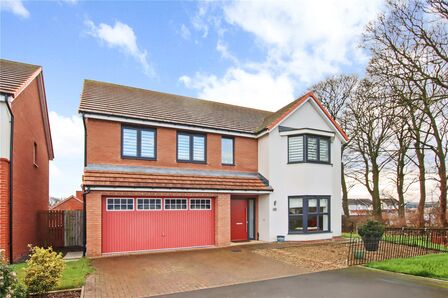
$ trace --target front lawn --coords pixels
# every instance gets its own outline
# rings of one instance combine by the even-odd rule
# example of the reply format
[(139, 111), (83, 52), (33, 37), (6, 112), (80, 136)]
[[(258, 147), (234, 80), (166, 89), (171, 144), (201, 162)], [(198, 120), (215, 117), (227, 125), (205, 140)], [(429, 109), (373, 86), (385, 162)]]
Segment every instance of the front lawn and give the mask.
[(393, 259), (377, 262), (373, 262), (366, 265), (368, 267), (389, 271), (396, 272), (413, 275), (435, 278), (437, 279), (448, 280), (448, 254), (444, 253), (442, 254), (433, 254), (415, 257), (411, 258), (397, 259)]
[[(65, 261), (65, 267), (61, 281), (55, 289), (56, 290), (79, 288), (83, 286), (85, 282), (87, 275), (93, 271), (89, 260), (85, 258), (81, 258), (81, 259), (73, 261)], [(17, 264), (11, 265), (14, 271), (15, 271), (20, 282), (24, 283), (26, 262)]]

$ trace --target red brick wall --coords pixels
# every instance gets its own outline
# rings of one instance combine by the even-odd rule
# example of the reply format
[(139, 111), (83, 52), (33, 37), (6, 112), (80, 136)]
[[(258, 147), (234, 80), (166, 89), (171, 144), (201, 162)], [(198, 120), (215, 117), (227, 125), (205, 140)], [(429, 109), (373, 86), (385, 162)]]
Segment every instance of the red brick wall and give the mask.
[[(14, 116), (13, 172), (13, 256), (15, 261), (28, 253), (28, 244), (38, 244), (37, 225), (38, 211), (43, 210), (48, 210), (49, 190), (49, 161), (44, 129), (42, 112), (39, 99), (37, 78), (12, 102), (12, 109)], [(33, 149), (34, 141), (37, 145), (37, 167), (33, 163)]]
[(210, 197), (215, 198), (215, 244), (218, 246), (224, 246), (230, 244), (230, 194), (196, 193), (183, 193), (131, 192), (109, 192), (91, 191), (86, 198), (86, 216), (87, 224), (86, 228), (87, 252), (87, 256), (92, 257), (96, 257), (101, 255), (102, 235), (101, 202), (103, 197), (108, 195), (115, 196), (164, 196), (180, 197), (178, 196), (199, 197)]
[(10, 165), (9, 160), (0, 157), (0, 250), (4, 250), (5, 256), (8, 261), (9, 259), (9, 177)]
[(94, 119), (87, 119), (87, 162), (97, 164), (135, 165), (146, 166), (176, 167), (217, 170), (230, 170), (252, 172), (258, 171), (258, 157), (257, 140), (255, 139), (240, 137), (235, 137), (235, 166), (226, 166), (221, 164), (221, 135), (217, 134), (207, 134), (207, 164), (181, 163), (176, 163), (176, 129), (157, 127), (157, 161), (125, 159), (121, 158), (121, 123)]

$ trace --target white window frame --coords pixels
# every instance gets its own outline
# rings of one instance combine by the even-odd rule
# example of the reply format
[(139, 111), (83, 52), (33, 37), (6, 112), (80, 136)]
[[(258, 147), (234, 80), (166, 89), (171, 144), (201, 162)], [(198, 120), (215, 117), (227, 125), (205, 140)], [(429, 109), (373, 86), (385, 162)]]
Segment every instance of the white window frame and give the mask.
[[(162, 211), (163, 209), (163, 199), (161, 198), (136, 198), (136, 203), (135, 205), (136, 211), (141, 211), (145, 212), (150, 211)], [(160, 202), (160, 209), (141, 209), (140, 210), (138, 201), (140, 200), (159, 200)], [(150, 206), (151, 206), (150, 202), (149, 205)]]
[[(185, 211), (189, 210), (189, 202), (188, 198), (165, 198), (163, 201), (163, 209), (166, 211)], [(166, 208), (166, 201), (168, 200), (185, 200), (186, 202), (186, 207), (185, 209), (181, 209), (175, 208), (177, 209)]]
[[(121, 211), (125, 212), (130, 211), (134, 211), (135, 209), (135, 202), (134, 198), (124, 197), (109, 197), (111, 198), (106, 198), (106, 211), (110, 212)], [(111, 200), (116, 200), (114, 199), (118, 199), (122, 200), (123, 199), (128, 200), (132, 200), (133, 204), (132, 205), (132, 209), (118, 209), (120, 210), (114, 209), (109, 209), (109, 206), (108, 201)], [(121, 203), (120, 201), (120, 205), (121, 207)], [(128, 205), (127, 202), (126, 205)], [(115, 204), (114, 202), (113, 204)]]
[[(212, 199), (210, 198), (190, 198), (189, 203), (189, 210), (192, 211), (208, 211), (212, 210)], [(206, 209), (198, 208), (200, 209), (195, 209), (191, 207), (192, 205), (191, 201), (193, 200), (204, 200), (209, 201), (209, 204), (210, 208)]]

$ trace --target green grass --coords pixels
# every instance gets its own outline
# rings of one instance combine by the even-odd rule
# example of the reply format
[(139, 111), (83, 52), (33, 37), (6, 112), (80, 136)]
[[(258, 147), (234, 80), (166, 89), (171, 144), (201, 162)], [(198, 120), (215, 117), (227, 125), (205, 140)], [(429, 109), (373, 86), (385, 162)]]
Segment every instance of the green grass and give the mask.
[(344, 238), (350, 239), (351, 237), (354, 238), (360, 238), (360, 236), (356, 233), (352, 233), (354, 234), (350, 233), (344, 232), (342, 234), (343, 239)]
[(407, 236), (393, 235), (384, 235), (383, 238), (384, 241), (399, 244), (411, 246), (415, 246), (420, 247), (432, 249), (441, 251), (448, 252), (448, 247), (443, 245), (431, 242), (431, 239), (426, 236), (411, 235)]
[[(55, 289), (56, 290), (68, 289), (75, 288), (79, 288), (84, 285), (87, 275), (93, 271), (89, 260), (85, 258), (81, 258), (81, 259), (73, 261), (66, 261), (65, 264), (66, 264), (61, 281)], [(18, 264), (11, 265), (13, 269), (16, 273), (19, 280), (24, 283), (26, 263), (20, 263)]]
[(443, 253), (441, 254), (433, 254), (415, 257), (411, 258), (399, 259), (393, 259), (377, 262), (373, 262), (365, 265), (367, 267), (413, 275), (434, 278), (444, 280), (448, 280), (448, 254)]

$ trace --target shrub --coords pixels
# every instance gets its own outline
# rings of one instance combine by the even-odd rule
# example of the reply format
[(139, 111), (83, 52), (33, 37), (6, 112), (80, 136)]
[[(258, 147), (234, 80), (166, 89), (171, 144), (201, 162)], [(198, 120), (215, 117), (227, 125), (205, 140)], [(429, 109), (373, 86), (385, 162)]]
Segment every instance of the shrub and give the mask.
[(25, 283), (27, 286), (30, 293), (42, 294), (54, 289), (60, 280), (65, 266), (61, 253), (54, 252), (51, 247), (47, 249), (38, 247), (37, 246), (33, 247), (30, 246), (30, 259), (26, 262), (27, 266), (25, 269)]
[(381, 223), (377, 221), (372, 220), (368, 220), (363, 224), (358, 227), (358, 233), (361, 237), (366, 238), (381, 238), (384, 233), (384, 225)]
[(11, 297), (18, 298), (27, 298), (27, 292), (24, 286), (20, 284), (17, 278), (15, 273), (10, 266), (8, 266), (4, 258), (3, 251), (0, 251), (0, 297), (13, 298)]

